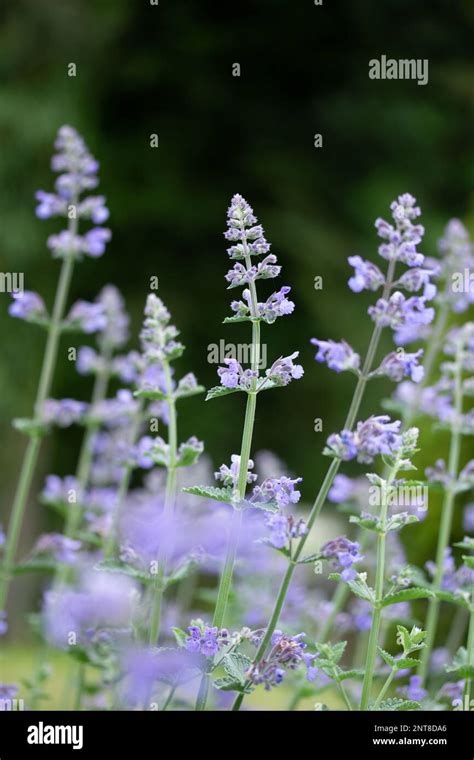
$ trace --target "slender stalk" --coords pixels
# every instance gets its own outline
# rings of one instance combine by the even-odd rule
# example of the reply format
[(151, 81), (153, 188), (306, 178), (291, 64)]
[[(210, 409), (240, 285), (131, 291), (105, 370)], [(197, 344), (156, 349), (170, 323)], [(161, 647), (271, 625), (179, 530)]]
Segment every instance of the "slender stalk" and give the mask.
[[(372, 617), (372, 621), (368, 643), (363, 686), (360, 707), (361, 710), (367, 710), (371, 692), (373, 676), (377, 654), (377, 648), (379, 637), (382, 610), (381, 605), (383, 599), (384, 589), (385, 565), (386, 533), (381, 531), (377, 536), (377, 547), (375, 593), (375, 602)], [(382, 501), (379, 520), (382, 526), (386, 523), (388, 508), (387, 490), (382, 493)], [(389, 487), (397, 473), (398, 463), (392, 469), (386, 484)]]
[[(219, 586), (213, 620), (213, 626), (222, 627), (231, 589), (235, 562), (240, 535), (242, 520), (242, 510), (239, 503), (245, 498), (248, 471), (255, 418), (257, 397), (257, 378), (254, 378), (250, 389), (247, 394), (247, 399), (241, 447), (239, 471), (236, 492), (236, 503), (233, 507), (233, 512), (226, 552), (224, 567), (220, 577)], [(251, 368), (257, 374), (260, 362), (260, 323), (258, 319), (258, 302), (255, 282), (251, 281), (249, 286), (250, 294), (250, 310), (252, 321)], [(196, 710), (205, 710), (209, 687), (209, 673), (204, 673), (201, 682), (196, 703)], [(246, 252), (245, 259), (247, 270), (252, 266), (247, 245), (243, 240), (244, 249)]]
[[(461, 421), (463, 402), (462, 375), (462, 363), (459, 350), (456, 357), (456, 367), (454, 381), (454, 395), (455, 417), (451, 434), (448, 467), (450, 479), (445, 491), (443, 502), (436, 554), (436, 568), (433, 584), (434, 591), (440, 590), (443, 578), (445, 554), (450, 541), (455, 500), (455, 488), (459, 470), (461, 443)], [(424, 648), (421, 654), (418, 673), (425, 682), (427, 675), (439, 620), (440, 602), (438, 598), (434, 597), (429, 600), (426, 627), (427, 634)]]
[[(112, 522), (109, 533), (104, 546), (104, 555), (105, 559), (112, 559), (116, 546), (116, 540), (121, 512), (122, 506), (129, 489), (133, 467), (127, 464), (124, 469), (117, 493), (112, 516)], [(141, 399), (131, 426), (129, 443), (132, 447), (136, 442), (142, 421), (143, 407), (143, 399)]]
[[(470, 612), (467, 648), (467, 662), (468, 666), (474, 666), (474, 605), (473, 605)], [(465, 680), (463, 699), (464, 709), (470, 710), (471, 708), (470, 701), (472, 678), (468, 675)], [(472, 599), (471, 604), (472, 606)]]
[(373, 710), (379, 709), (378, 708), (389, 688), (397, 671), (396, 669), (392, 669), (381, 690), (373, 706)]
[[(177, 416), (170, 368), (168, 362), (163, 362), (169, 415), (168, 436), (169, 453), (164, 508), (163, 514), (165, 521), (171, 518), (175, 508), (177, 484), (177, 448), (178, 444), (177, 437)], [(157, 569), (154, 586), (154, 593), (150, 623), (149, 640), (150, 646), (156, 646), (159, 637), (161, 616), (161, 609), (165, 586), (166, 561), (169, 548), (165, 546), (163, 541), (158, 558)]]
[[(82, 512), (81, 505), (81, 499), (88, 485), (93, 457), (93, 440), (98, 428), (97, 421), (89, 420), (86, 424), (86, 430), (82, 440), (76, 471), (76, 477), (78, 488), (79, 503), (71, 505), (67, 515), (64, 533), (68, 538), (74, 538), (78, 529)], [(111, 349), (108, 345), (101, 352), (101, 357), (104, 362), (104, 367), (95, 377), (91, 400), (91, 406), (93, 407), (101, 402), (106, 398), (110, 375), (110, 367)], [(63, 565), (57, 565), (53, 587), (60, 583), (64, 582), (69, 574), (70, 568)]]
[[(3, 570), (0, 577), (0, 611), (4, 608), (7, 598), (11, 576), (11, 572), (18, 545), (27, 501), (38, 458), (41, 443), (39, 437), (33, 435), (30, 439), (24, 456), (14, 500), (4, 549)], [(34, 415), (35, 421), (40, 421), (43, 405), (50, 392), (57, 361), (58, 348), (61, 331), (61, 324), (64, 314), (74, 267), (74, 257), (70, 255), (63, 259), (51, 318), (49, 323), (47, 340), (43, 360), (34, 408)], [(71, 234), (76, 235), (78, 219), (69, 219), (68, 229)], [(78, 198), (73, 198), (72, 205), (76, 204)]]
[(343, 684), (342, 681), (338, 681), (338, 686), (348, 711), (352, 711), (353, 710), (352, 705), (348, 697), (347, 693)]

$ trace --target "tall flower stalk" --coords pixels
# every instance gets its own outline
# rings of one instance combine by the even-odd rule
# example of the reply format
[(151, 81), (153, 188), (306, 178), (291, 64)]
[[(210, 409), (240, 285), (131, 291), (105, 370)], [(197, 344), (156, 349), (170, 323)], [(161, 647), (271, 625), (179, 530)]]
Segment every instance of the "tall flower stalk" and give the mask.
[[(379, 255), (389, 262), (386, 277), (376, 265), (357, 256), (350, 257), (349, 262), (355, 271), (348, 284), (355, 293), (365, 289), (373, 291), (383, 288), (382, 296), (368, 311), (375, 324), (363, 366), (360, 371), (360, 356), (344, 341), (340, 342), (313, 340), (318, 349), (316, 358), (337, 372), (346, 371), (354, 372), (358, 378), (341, 437), (340, 443), (351, 436), (368, 381), (377, 376), (387, 376), (398, 382), (405, 376), (420, 381), (423, 372), (417, 361), (422, 353), (408, 354), (403, 351), (390, 353), (375, 371), (373, 367), (383, 327), (391, 327), (396, 336), (403, 332), (416, 330), (432, 321), (435, 310), (426, 306), (426, 302), (433, 297), (434, 292), (430, 287), (431, 271), (423, 268), (424, 257), (415, 249), (424, 234), (423, 226), (412, 223), (421, 213), (412, 196), (406, 193), (391, 204), (394, 225), (378, 218), (375, 223), (379, 235), (384, 242), (379, 246)], [(335, 456), (329, 466), (310, 513), (307, 523), (307, 533), (301, 537), (289, 563), (278, 593), (272, 614), (254, 660), (256, 662), (263, 657), (276, 627), (294, 574), (308, 537), (320, 513), (343, 458), (348, 458), (346, 451), (342, 456)], [(424, 295), (407, 298), (396, 287), (412, 292), (424, 289)], [(405, 264), (409, 268), (395, 281), (395, 274), (397, 262)], [(239, 710), (245, 695), (245, 689), (235, 700), (233, 710)]]
[[(224, 621), (231, 589), (245, 503), (247, 486), (257, 477), (251, 473), (253, 462), (250, 457), (258, 392), (287, 384), (292, 380), (300, 378), (303, 373), (302, 367), (292, 361), (298, 356), (297, 351), (288, 357), (279, 357), (262, 377), (260, 371), (261, 344), (260, 325), (261, 321), (271, 324), (279, 317), (292, 313), (295, 304), (287, 298), (290, 288), (285, 286), (273, 294), (264, 302), (258, 302), (256, 280), (278, 277), (281, 269), (274, 254), (269, 254), (270, 246), (264, 237), (264, 231), (246, 200), (241, 195), (234, 195), (227, 216), (227, 229), (223, 236), (232, 244), (228, 251), (229, 257), (236, 262), (226, 276), (229, 288), (244, 287), (242, 300), (233, 301), (231, 305), (234, 316), (225, 319), (224, 323), (252, 322), (252, 338), (250, 354), (250, 368), (245, 370), (236, 358), (224, 358), (224, 365), (217, 370), (222, 384), (208, 392), (207, 400), (236, 392), (244, 392), (247, 397), (240, 455), (233, 455), (231, 468), (222, 466), (217, 476), (227, 488), (221, 490), (220, 496), (233, 510), (224, 564), (220, 577), (213, 619), (213, 627), (220, 628)], [(197, 709), (205, 710), (208, 688), (208, 674), (204, 673), (197, 701)], [(186, 489), (204, 497), (211, 495), (208, 488)], [(252, 263), (252, 257), (265, 257), (257, 263)]]
[(98, 226), (109, 217), (103, 196), (87, 196), (81, 200), (82, 193), (97, 186), (98, 163), (89, 152), (82, 138), (72, 127), (64, 126), (59, 129), (55, 145), (57, 151), (52, 160), (52, 170), (60, 173), (55, 182), (55, 193), (37, 192), (36, 197), (39, 203), (36, 212), (39, 219), (46, 219), (56, 216), (68, 218), (67, 229), (47, 240), (54, 257), (63, 258), (51, 318), (47, 315), (41, 297), (29, 291), (17, 295), (9, 313), (47, 327), (47, 340), (34, 408), (34, 419), (17, 421), (17, 426), (30, 437), (21, 468), (10, 519), (5, 545), (2, 573), (0, 579), (0, 610), (5, 606), (11, 577), (11, 573), (21, 532), (25, 509), (40, 450), (41, 438), (45, 431), (43, 421), (43, 407), (50, 393), (57, 360), (58, 349), (64, 315), (74, 268), (75, 261), (85, 254), (94, 258), (104, 254), (105, 246), (111, 235), (108, 229), (97, 226), (92, 228), (83, 236), (78, 235), (78, 223), (80, 218), (89, 219)]

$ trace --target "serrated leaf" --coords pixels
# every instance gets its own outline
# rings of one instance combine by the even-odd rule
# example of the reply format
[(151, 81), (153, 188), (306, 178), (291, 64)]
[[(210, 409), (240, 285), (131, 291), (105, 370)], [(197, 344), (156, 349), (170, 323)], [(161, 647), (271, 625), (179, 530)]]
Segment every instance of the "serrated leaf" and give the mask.
[(416, 599), (431, 598), (434, 596), (432, 590), (416, 587), (406, 589), (387, 595), (381, 602), (381, 606), (384, 607), (407, 601), (411, 601)]
[(375, 532), (379, 532), (378, 525), (378, 520), (374, 518), (370, 518), (366, 517), (363, 518), (356, 515), (350, 515), (349, 522), (357, 525), (367, 530)]
[(204, 386), (197, 385), (199, 386), (185, 390), (180, 390), (182, 391), (177, 390), (174, 394), (175, 401), (180, 399), (187, 398), (196, 395), (204, 393), (206, 390)]
[(395, 660), (395, 664), (397, 668), (397, 670), (413, 668), (418, 667), (420, 661), (414, 658), (407, 657), (399, 659)]
[(238, 392), (243, 392), (243, 389), (239, 387), (235, 388), (227, 388), (223, 386), (215, 386), (208, 391), (205, 400), (207, 401), (224, 396)]
[(213, 681), (213, 685), (216, 689), (224, 691), (235, 691), (241, 693), (245, 693), (249, 694), (253, 690), (250, 688), (244, 689), (244, 685), (241, 683), (233, 680), (230, 676), (218, 678)]
[(474, 663), (469, 663), (467, 649), (464, 647), (460, 647), (454, 656), (452, 665), (446, 666), (445, 668), (446, 672), (454, 672), (458, 678), (474, 678)]
[(121, 574), (126, 575), (146, 584), (150, 584), (154, 582), (154, 575), (147, 573), (132, 566), (115, 560), (103, 560), (95, 565), (94, 568), (101, 571)]
[(392, 668), (394, 667), (395, 663), (395, 658), (389, 653), (380, 647), (377, 647), (378, 652), (387, 665), (388, 665)]
[(382, 701), (377, 709), (380, 711), (400, 711), (417, 710), (421, 707), (420, 703), (412, 700), (406, 700), (398, 698), (389, 698)]
[(242, 684), (246, 681), (246, 674), (252, 663), (251, 659), (240, 653), (234, 652), (235, 653), (230, 653), (224, 656), (222, 660), (222, 664), (227, 675), (235, 682)]
[(230, 504), (232, 501), (233, 491), (229, 488), (219, 488), (211, 486), (192, 486), (190, 487), (186, 487), (181, 490), (184, 492), (203, 497)]
[(240, 316), (236, 315), (231, 317), (227, 317), (223, 320), (223, 324), (228, 324), (246, 322), (250, 321), (250, 322), (254, 321), (257, 322), (261, 320), (253, 320), (253, 318), (249, 316)]
[(351, 669), (353, 670), (341, 671), (338, 675), (337, 680), (342, 681), (350, 679), (362, 679), (365, 674), (365, 669)]
[(268, 502), (264, 503), (260, 502), (252, 502), (244, 500), (245, 501), (240, 502), (240, 506), (246, 509), (251, 508), (273, 513), (278, 512), (280, 509), (279, 505), (275, 502)]

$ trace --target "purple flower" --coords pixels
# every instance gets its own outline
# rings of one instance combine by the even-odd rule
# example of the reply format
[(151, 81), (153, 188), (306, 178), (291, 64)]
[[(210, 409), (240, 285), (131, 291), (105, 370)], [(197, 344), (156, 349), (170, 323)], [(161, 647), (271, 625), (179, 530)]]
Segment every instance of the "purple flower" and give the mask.
[(267, 541), (274, 547), (278, 549), (282, 549), (287, 547), (292, 539), (301, 537), (307, 533), (306, 523), (301, 519), (297, 520), (291, 515), (286, 515), (281, 511), (274, 513), (265, 513), (265, 524), (270, 530), (270, 536)]
[(87, 255), (94, 258), (102, 256), (105, 252), (106, 244), (111, 240), (111, 231), (106, 228), (93, 228), (84, 235), (82, 239), (82, 251)]
[(397, 351), (393, 351), (384, 358), (380, 366), (374, 373), (380, 375), (385, 375), (395, 382), (399, 382), (405, 377), (409, 377), (414, 383), (418, 383), (424, 378), (424, 370), (423, 366), (419, 364), (419, 359), (425, 352), (421, 349), (413, 353), (409, 353), (399, 348)]
[(309, 341), (319, 349), (315, 356), (316, 361), (321, 362), (326, 362), (329, 368), (337, 372), (349, 370), (358, 370), (360, 365), (360, 357), (345, 340), (337, 342), (331, 340), (325, 341), (314, 338)]
[(107, 318), (104, 312), (103, 304), (97, 303), (92, 303), (80, 300), (72, 306), (66, 319), (66, 324), (73, 329), (77, 329), (89, 334), (102, 331), (107, 327)]
[[(275, 630), (271, 638), (271, 649), (268, 655), (259, 662), (252, 665), (247, 674), (250, 681), (255, 685), (263, 684), (266, 691), (282, 683), (287, 670), (295, 670), (301, 663), (308, 668), (315, 656), (306, 654), (306, 645), (303, 640), (305, 634), (301, 633), (295, 636), (284, 634), (279, 630)], [(260, 636), (254, 636), (254, 642), (257, 647), (260, 640)]]
[(379, 253), (383, 259), (400, 261), (409, 266), (422, 266), (425, 257), (416, 251), (417, 244), (421, 242), (424, 232), (422, 225), (414, 225), (413, 221), (421, 214), (419, 207), (415, 206), (416, 201), (414, 197), (406, 193), (391, 204), (392, 217), (395, 224), (393, 225), (380, 218), (376, 220), (375, 224), (378, 234), (385, 242), (379, 246)]
[(81, 500), (80, 489), (78, 480), (73, 476), (65, 476), (63, 479), (56, 475), (47, 475), (41, 496), (43, 501), (50, 504), (61, 503), (74, 503)]
[(417, 329), (430, 324), (434, 317), (434, 309), (425, 307), (426, 300), (425, 298), (414, 296), (407, 299), (401, 292), (397, 291), (392, 294), (388, 300), (382, 298), (378, 299), (375, 306), (369, 307), (368, 313), (377, 324), (382, 327), (389, 327), (394, 330), (409, 328)]
[(348, 461), (356, 458), (359, 463), (371, 463), (376, 455), (392, 455), (400, 448), (402, 441), (400, 433), (401, 421), (392, 422), (387, 415), (370, 416), (366, 421), (357, 423), (356, 432), (344, 430), (339, 434), (333, 434), (328, 438), (325, 453)]
[(273, 363), (270, 369), (266, 370), (266, 376), (271, 382), (278, 386), (284, 386), (289, 384), (294, 379), (299, 379), (303, 376), (304, 372), (302, 365), (294, 364), (293, 360), (299, 356), (299, 352), (297, 351), (286, 357), (281, 357)]
[(301, 482), (302, 478), (291, 479), (285, 476), (278, 478), (268, 478), (260, 485), (254, 487), (250, 500), (253, 503), (266, 503), (274, 501), (281, 507), (279, 508), (298, 503), (301, 495), (299, 491), (295, 490), (295, 485)]
[(91, 631), (99, 631), (103, 629), (120, 629), (129, 626), (135, 614), (139, 593), (137, 585), (128, 576), (97, 571), (89, 571), (82, 576), (78, 590), (63, 589), (46, 592), (44, 608), (47, 637), (58, 646), (64, 647), (70, 643), (71, 634), (75, 634), (76, 643), (85, 643)]
[(219, 367), (217, 371), (220, 378), (220, 381), (223, 386), (230, 389), (239, 388), (246, 390), (250, 389), (254, 380), (258, 377), (258, 372), (249, 369), (244, 370), (240, 363), (235, 359), (227, 358), (223, 360), (226, 367)]
[[(286, 297), (291, 290), (290, 286), (283, 286), (280, 290), (274, 293), (264, 302), (257, 304), (257, 312), (256, 316), (270, 324), (274, 322), (279, 317), (290, 314), (294, 311), (295, 303)], [(242, 294), (243, 300), (231, 302), (231, 309), (240, 317), (248, 317), (251, 313), (251, 304), (250, 291), (246, 288)]]
[[(234, 453), (231, 457), (231, 464), (230, 469), (227, 465), (222, 464), (217, 472), (214, 473), (215, 479), (222, 481), (224, 486), (235, 488), (237, 485), (239, 477), (240, 463), (241, 456)], [(257, 479), (257, 475), (250, 472), (254, 467), (254, 462), (250, 458), (248, 461), (248, 468), (246, 482), (251, 483)]]
[(25, 291), (12, 294), (13, 300), (8, 309), (10, 316), (30, 321), (45, 319), (48, 317), (43, 299), (36, 293), (32, 291)]
[(381, 287), (385, 283), (385, 279), (382, 273), (378, 267), (370, 261), (363, 260), (360, 256), (356, 255), (348, 258), (348, 262), (355, 270), (354, 276), (350, 278), (348, 283), (351, 290), (357, 293), (365, 289), (374, 291)]
[(52, 554), (56, 560), (61, 563), (72, 565), (77, 562), (77, 554), (81, 547), (81, 542), (67, 537), (61, 534), (53, 533), (48, 534), (43, 534), (37, 541), (33, 550), (36, 554)]
[(397, 692), (405, 696), (410, 700), (420, 702), (426, 697), (428, 693), (422, 686), (422, 680), (421, 676), (412, 675), (409, 680), (409, 685), (406, 687), (401, 687), (397, 689)]
[(360, 544), (357, 542), (352, 542), (344, 536), (340, 536), (327, 542), (321, 549), (321, 554), (324, 558), (332, 560), (332, 565), (337, 571), (341, 570), (341, 577), (343, 581), (348, 581), (353, 580), (358, 576), (352, 566), (356, 563), (360, 562), (364, 557), (360, 554)]
[(229, 633), (227, 629), (220, 629), (214, 626), (207, 626), (201, 621), (195, 621), (195, 623), (188, 627), (189, 635), (186, 640), (185, 646), (188, 652), (195, 653), (200, 653), (206, 657), (210, 658), (215, 656), (221, 648), (227, 645), (230, 639)]
[(103, 368), (103, 364), (99, 355), (92, 347), (86, 346), (81, 346), (78, 350), (77, 354), (76, 367), (77, 372), (82, 375), (86, 375), (94, 373)]
[(7, 615), (6, 611), (1, 611), (0, 609), (0, 636), (2, 636), (6, 634), (8, 630), (8, 624)]
[(86, 403), (66, 398), (61, 400), (51, 399), (47, 399), (44, 403), (42, 413), (42, 419), (47, 424), (54, 424), (60, 427), (68, 427), (73, 424), (82, 421), (88, 407)]
[(328, 499), (332, 502), (338, 504), (346, 502), (350, 500), (354, 494), (355, 490), (355, 484), (352, 479), (342, 474), (337, 474), (334, 479), (331, 488), (328, 493)]
[(474, 503), (469, 503), (471, 504), (467, 504), (464, 510), (463, 523), (464, 530), (469, 534), (474, 534)]
[(125, 310), (124, 301), (118, 289), (113, 285), (110, 284), (103, 287), (96, 300), (97, 304), (101, 305), (106, 318), (106, 323), (102, 331), (101, 337), (104, 343), (114, 349), (118, 349), (125, 345), (129, 338), (129, 326), (130, 320), (128, 315)]

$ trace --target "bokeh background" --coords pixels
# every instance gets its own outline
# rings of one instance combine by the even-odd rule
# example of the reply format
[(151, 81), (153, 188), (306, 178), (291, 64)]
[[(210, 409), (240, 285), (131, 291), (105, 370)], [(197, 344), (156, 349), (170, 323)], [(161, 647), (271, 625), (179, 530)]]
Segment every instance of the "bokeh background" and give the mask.
[[(310, 337), (345, 338), (363, 354), (372, 326), (365, 312), (370, 298), (349, 292), (347, 255), (375, 256), (377, 242), (373, 222), (399, 193), (409, 191), (419, 199), (427, 232), (423, 252), (432, 255), (447, 219), (456, 215), (474, 231), (474, 60), (473, 56), (474, 6), (471, 0), (414, 3), (409, 0), (325, 0), (322, 7), (309, 0), (242, 0), (238, 3), (216, 3), (209, 0), (160, 0), (156, 7), (147, 0), (3, 0), (0, 31), (0, 157), (1, 271), (24, 271), (26, 288), (39, 291), (50, 306), (59, 269), (44, 245), (48, 235), (59, 228), (56, 221), (41, 222), (34, 217), (34, 191), (53, 187), (49, 164), (56, 129), (67, 122), (79, 129), (101, 164), (101, 192), (107, 195), (113, 239), (103, 259), (84, 261), (75, 271), (71, 298), (93, 299), (109, 281), (121, 288), (132, 316), (135, 345), (150, 276), (159, 276), (159, 294), (171, 309), (187, 349), (179, 368), (194, 371), (206, 387), (216, 384), (216, 367), (206, 361), (209, 343), (248, 341), (247, 326), (222, 326), (233, 294), (226, 291), (225, 214), (232, 193), (239, 192), (251, 202), (283, 267), (282, 284), (289, 284), (297, 307), (294, 315), (263, 331), (270, 355), (285, 355), (299, 349), (306, 376), (286, 390), (263, 394), (256, 418), (255, 447), (275, 450), (293, 472), (304, 477), (304, 500), (312, 501), (328, 462), (320, 455), (326, 435), (342, 426), (353, 387), (353, 377), (335, 375), (314, 362)], [(30, 415), (45, 341), (40, 330), (7, 317), (8, 294), (1, 294), (0, 415), (0, 523), (7, 520), (25, 441), (11, 427), (11, 418)], [(203, 439), (216, 465), (228, 460), (240, 441), (243, 401), (237, 396), (207, 404), (196, 398), (185, 403), (181, 421), (183, 437), (194, 433)], [(73, 473), (81, 432), (72, 429), (45, 439), (20, 550), (25, 555), (37, 533), (55, 525), (35, 498), (46, 473)], [(429, 58), (429, 85), (422, 87), (411, 81), (375, 81), (368, 79), (368, 61), (383, 54), (396, 58)], [(91, 381), (79, 377), (65, 355), (71, 336), (63, 344), (52, 395), (88, 399)], [(422, 531), (404, 531), (411, 559), (421, 563), (432, 556), (439, 514), (436, 500)], [(421, 465), (445, 454), (446, 438), (423, 425)], [(17, 581), (14, 603), (18, 614), (35, 604), (37, 581)], [(367, 395), (361, 415), (377, 413), (390, 387), (380, 382)], [(25, 625), (12, 625), (18, 641), (29, 634)], [(315, 417), (323, 418), (323, 433), (313, 432)], [(323, 291), (313, 290), (316, 275), (323, 276)], [(323, 135), (323, 148), (314, 148), (314, 133)], [(150, 148), (150, 134), (159, 134), (159, 148)], [(69, 63), (76, 63), (77, 77), (68, 77)], [(231, 76), (234, 63), (240, 63), (241, 77)]]

